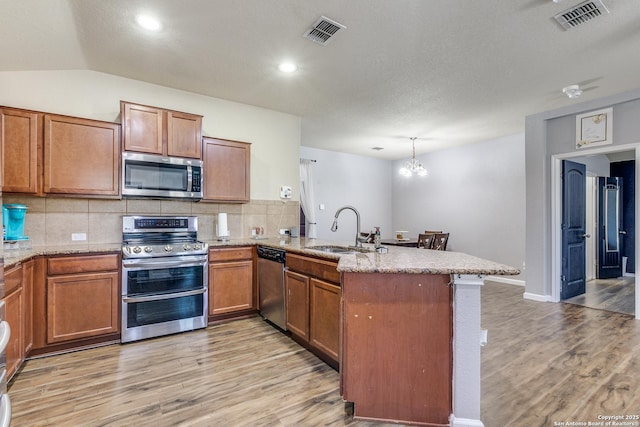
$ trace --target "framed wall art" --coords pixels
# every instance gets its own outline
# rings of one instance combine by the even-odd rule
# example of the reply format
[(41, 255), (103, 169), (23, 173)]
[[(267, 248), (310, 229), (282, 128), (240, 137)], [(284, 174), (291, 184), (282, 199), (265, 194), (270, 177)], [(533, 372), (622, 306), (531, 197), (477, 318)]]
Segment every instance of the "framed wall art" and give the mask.
[(612, 144), (612, 107), (600, 110), (594, 111), (582, 114), (576, 116), (576, 148), (578, 149), (587, 147)]

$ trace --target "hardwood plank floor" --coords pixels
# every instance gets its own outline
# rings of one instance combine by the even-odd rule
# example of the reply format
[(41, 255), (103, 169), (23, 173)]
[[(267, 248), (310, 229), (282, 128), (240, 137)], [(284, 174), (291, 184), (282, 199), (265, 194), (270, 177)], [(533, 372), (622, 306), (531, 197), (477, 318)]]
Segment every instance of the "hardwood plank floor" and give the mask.
[(566, 300), (563, 302), (599, 309), (635, 315), (635, 277), (626, 277), (607, 279), (597, 279), (586, 281), (586, 293), (573, 297)]
[[(198, 331), (122, 345), (114, 345), (28, 361), (9, 389), (14, 411), (12, 426), (154, 426), (391, 426), (387, 424), (355, 421), (345, 413), (339, 390), (339, 374), (258, 317), (221, 324)], [(488, 329), (488, 343), (482, 350), (482, 419), (486, 427), (555, 426), (569, 421), (596, 422), (598, 415), (640, 414), (639, 376), (640, 362), (640, 323), (631, 316), (572, 305), (534, 302), (522, 299), (524, 288), (489, 281), (482, 289), (483, 327)]]

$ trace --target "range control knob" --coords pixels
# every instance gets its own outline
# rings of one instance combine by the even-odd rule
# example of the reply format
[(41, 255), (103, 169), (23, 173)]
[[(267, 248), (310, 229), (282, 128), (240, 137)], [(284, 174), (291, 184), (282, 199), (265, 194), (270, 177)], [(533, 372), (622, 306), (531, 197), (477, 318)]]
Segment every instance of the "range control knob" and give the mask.
[(149, 246), (148, 246), (144, 248), (144, 251), (147, 253), (151, 253), (153, 250), (153, 248)]
[(164, 247), (164, 251), (167, 252), (171, 252), (173, 249), (174, 248), (170, 245), (165, 245)]
[(194, 251), (195, 250), (199, 250), (203, 248), (202, 247), (199, 243), (195, 243), (193, 246)]
[(183, 246), (183, 250), (187, 251), (191, 250), (191, 245), (187, 244), (184, 244)]
[(132, 251), (137, 254), (141, 252), (142, 249), (138, 246), (137, 246), (133, 248)]

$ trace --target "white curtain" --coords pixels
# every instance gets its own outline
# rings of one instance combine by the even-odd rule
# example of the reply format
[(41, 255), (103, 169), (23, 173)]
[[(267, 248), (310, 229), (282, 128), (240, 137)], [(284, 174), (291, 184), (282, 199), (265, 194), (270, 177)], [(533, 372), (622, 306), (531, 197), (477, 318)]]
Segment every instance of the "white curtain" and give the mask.
[(306, 233), (306, 237), (311, 238), (317, 238), (317, 230), (315, 206), (315, 201), (314, 197), (312, 173), (312, 168), (313, 162), (305, 159), (300, 159), (300, 193), (301, 205), (307, 222)]

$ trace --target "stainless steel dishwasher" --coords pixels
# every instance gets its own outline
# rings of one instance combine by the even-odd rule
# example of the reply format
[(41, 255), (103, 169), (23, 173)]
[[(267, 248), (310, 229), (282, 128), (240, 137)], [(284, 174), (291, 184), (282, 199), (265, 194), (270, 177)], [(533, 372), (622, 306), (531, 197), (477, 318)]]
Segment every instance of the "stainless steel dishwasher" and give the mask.
[(259, 311), (262, 317), (283, 330), (286, 330), (285, 284), (284, 273), (286, 254), (284, 250), (263, 246), (257, 246), (258, 264)]

